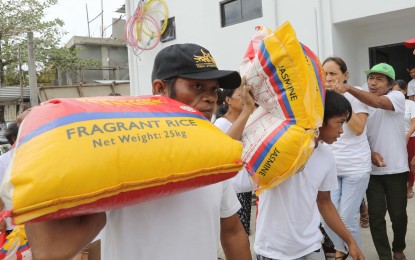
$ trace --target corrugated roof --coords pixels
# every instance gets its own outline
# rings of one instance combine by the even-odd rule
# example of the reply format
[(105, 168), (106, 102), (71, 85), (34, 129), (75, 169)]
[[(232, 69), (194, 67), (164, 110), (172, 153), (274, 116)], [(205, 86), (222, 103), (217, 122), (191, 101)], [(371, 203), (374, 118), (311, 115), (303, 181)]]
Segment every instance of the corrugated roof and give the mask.
[[(10, 102), (15, 101), (20, 99), (21, 95), (21, 87), (19, 86), (6, 86), (4, 87), (0, 87), (0, 102)], [(29, 87), (23, 87), (23, 98), (26, 99), (30, 99), (30, 92)]]

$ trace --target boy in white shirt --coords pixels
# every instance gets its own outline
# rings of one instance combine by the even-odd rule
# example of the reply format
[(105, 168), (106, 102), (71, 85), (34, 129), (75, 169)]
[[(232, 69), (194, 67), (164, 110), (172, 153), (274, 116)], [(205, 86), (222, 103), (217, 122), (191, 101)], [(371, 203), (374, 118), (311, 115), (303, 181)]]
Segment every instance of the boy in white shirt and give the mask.
[(333, 91), (326, 91), (325, 112), (323, 126), (319, 128), (320, 133), (315, 142), (315, 150), (305, 165), (304, 169), (276, 187), (265, 191), (259, 196), (259, 200), (255, 244), (254, 248), (258, 260), (291, 259), (316, 260), (324, 260), (325, 256), (321, 246), (322, 235), (319, 228), (321, 215), (329, 227), (344, 240), (353, 259), (365, 259), (353, 238), (342, 222), (330, 198), (330, 190), (337, 189), (337, 177), (334, 156), (327, 146), (319, 145), (321, 141), (330, 144), (336, 141), (343, 131), (342, 125), (350, 119), (352, 111), (349, 101), (341, 95)]

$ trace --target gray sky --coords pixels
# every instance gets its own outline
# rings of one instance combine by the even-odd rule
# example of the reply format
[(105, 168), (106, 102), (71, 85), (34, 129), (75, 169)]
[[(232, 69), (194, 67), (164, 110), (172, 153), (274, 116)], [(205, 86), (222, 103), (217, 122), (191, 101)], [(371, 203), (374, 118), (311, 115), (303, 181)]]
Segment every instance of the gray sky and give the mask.
[[(101, 0), (59, 0), (57, 4), (46, 11), (46, 20), (50, 20), (57, 17), (65, 21), (64, 30), (69, 33), (61, 40), (64, 45), (73, 36), (88, 36), (88, 27), (86, 9), (86, 4), (88, 7), (89, 20), (91, 20), (101, 13)], [(104, 28), (110, 26), (105, 32), (104, 37), (111, 37), (111, 28), (112, 18), (119, 18), (121, 14), (114, 12), (118, 9), (125, 3), (125, 0), (103, 0), (104, 20)], [(91, 37), (101, 37), (101, 19), (100, 17), (89, 24)]]

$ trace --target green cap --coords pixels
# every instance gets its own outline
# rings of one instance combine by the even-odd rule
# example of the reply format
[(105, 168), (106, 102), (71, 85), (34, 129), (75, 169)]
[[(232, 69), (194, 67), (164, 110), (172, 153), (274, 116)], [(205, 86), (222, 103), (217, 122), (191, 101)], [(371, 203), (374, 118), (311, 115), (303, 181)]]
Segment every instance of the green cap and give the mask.
[(395, 72), (392, 66), (388, 64), (384, 63), (380, 63), (376, 65), (375, 65), (369, 70), (365, 70), (365, 72), (367, 76), (372, 73), (376, 73), (383, 74), (395, 80)]

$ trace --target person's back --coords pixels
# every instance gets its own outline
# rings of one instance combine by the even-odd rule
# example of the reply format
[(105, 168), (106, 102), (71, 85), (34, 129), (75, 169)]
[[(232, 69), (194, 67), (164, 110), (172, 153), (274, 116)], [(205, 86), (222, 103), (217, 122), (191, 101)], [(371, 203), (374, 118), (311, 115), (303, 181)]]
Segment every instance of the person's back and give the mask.
[(230, 193), (235, 193), (228, 180), (204, 187), (157, 200), (147, 202), (113, 211), (107, 213), (107, 223), (102, 241), (102, 259), (150, 259), (154, 260), (175, 259), (216, 259), (219, 246), (220, 219), (232, 216), (240, 207), (236, 197)]

